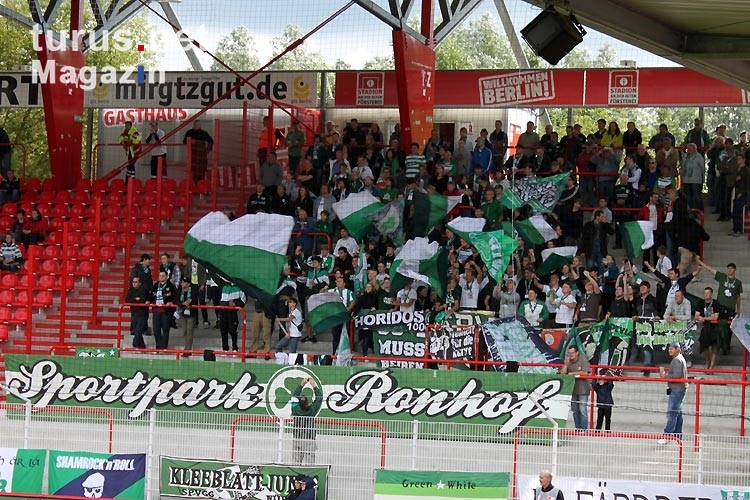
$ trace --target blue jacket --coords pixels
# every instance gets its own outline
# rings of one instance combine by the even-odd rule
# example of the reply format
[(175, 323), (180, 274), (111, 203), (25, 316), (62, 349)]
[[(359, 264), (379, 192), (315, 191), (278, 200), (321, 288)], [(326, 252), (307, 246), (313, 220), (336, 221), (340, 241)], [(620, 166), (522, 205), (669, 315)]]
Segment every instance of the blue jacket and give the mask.
[(295, 500), (316, 500), (315, 484), (313, 478), (309, 477), (306, 477), (305, 480), (306, 487), (305, 488)]
[(492, 151), (486, 146), (480, 150), (479, 148), (475, 148), (472, 153), (471, 160), (471, 164), (472, 172), (475, 165), (481, 165), (482, 167), (483, 174), (488, 174), (492, 165)]

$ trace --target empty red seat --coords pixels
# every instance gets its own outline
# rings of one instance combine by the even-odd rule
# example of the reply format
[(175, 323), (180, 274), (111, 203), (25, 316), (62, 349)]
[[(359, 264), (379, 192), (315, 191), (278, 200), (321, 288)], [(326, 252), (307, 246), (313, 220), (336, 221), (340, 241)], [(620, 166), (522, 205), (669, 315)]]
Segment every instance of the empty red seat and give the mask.
[(17, 212), (18, 208), (16, 204), (12, 202), (6, 202), (2, 207), (2, 214), (5, 215), (14, 216)]
[(49, 217), (51, 213), (51, 207), (50, 203), (37, 203), (36, 206), (42, 216)]
[(105, 261), (109, 262), (113, 261), (116, 257), (116, 253), (117, 253), (115, 248), (111, 246), (104, 246), (100, 248), (100, 258)]
[(9, 328), (7, 324), (0, 324), (0, 341), (7, 341), (9, 338)]
[(9, 305), (14, 303), (16, 299), (15, 292), (10, 290), (2, 290), (0, 293), (0, 304)]
[(92, 245), (88, 245), (83, 247), (82, 246), (80, 253), (80, 259), (85, 260), (94, 260), (95, 256), (95, 247)]
[(73, 196), (72, 201), (72, 203), (81, 204), (88, 204), (90, 201), (90, 199), (88, 191), (76, 191)]
[(108, 190), (106, 190), (110, 193), (118, 191), (121, 192), (126, 192), (126, 184), (124, 179), (120, 178), (117, 178), (112, 180)]
[(137, 221), (136, 226), (136, 232), (144, 234), (151, 233), (154, 231), (155, 223), (153, 218), (144, 218)]
[(49, 226), (50, 230), (57, 231), (62, 231), (64, 227), (64, 225), (66, 221), (64, 218), (60, 217), (53, 217), (55, 218), (51, 218), (49, 222)]
[(84, 224), (83, 219), (79, 218), (75, 217), (77, 218), (72, 218), (68, 220), (68, 227), (69, 231), (82, 231), (83, 229)]
[(38, 288), (49, 290), (55, 289), (56, 285), (55, 277), (50, 275), (44, 275), (39, 277), (38, 284)]
[(72, 202), (72, 198), (69, 191), (58, 191), (55, 197), (55, 203), (60, 204), (69, 204)]
[(38, 203), (39, 202), (50, 203), (54, 201), (55, 197), (55, 192), (50, 190), (45, 190), (41, 192), (37, 198)]
[(74, 260), (78, 259), (79, 253), (78, 247), (73, 245), (69, 245), (65, 251), (64, 254), (64, 258), (68, 260)]
[(4, 289), (13, 289), (17, 287), (19, 280), (17, 274), (4, 274), (0, 283)]
[(24, 324), (28, 323), (29, 313), (29, 309), (26, 307), (18, 307), (20, 308), (15, 308), (13, 316), (15, 322), (19, 323)]
[(92, 184), (92, 188), (91, 190), (95, 192), (103, 192), (107, 191), (108, 187), (108, 181), (105, 179), (96, 179)]
[(165, 221), (171, 220), (173, 218), (174, 214), (174, 210), (172, 206), (170, 205), (162, 205), (160, 211), (160, 220)]
[(25, 274), (20, 277), (19, 285), (18, 283), (18, 288), (28, 288), (29, 276)]
[(69, 232), (68, 235), (68, 244), (75, 245), (79, 245), (81, 240), (81, 234), (77, 232)]
[(55, 217), (67, 217), (69, 213), (69, 208), (66, 204), (57, 202), (52, 209), (50, 216)]
[(20, 305), (24, 305), (28, 304), (28, 300), (29, 296), (28, 292), (25, 290), (21, 290), (23, 291), (19, 291), (15, 300), (14, 304)]
[(76, 276), (92, 276), (96, 269), (93, 262), (89, 261), (82, 261), (79, 266), (75, 273)]
[(69, 212), (69, 217), (85, 217), (88, 213), (88, 208), (84, 204), (79, 202), (74, 204), (71, 208)]
[(144, 184), (143, 189), (144, 193), (146, 193), (155, 192), (157, 188), (157, 179), (149, 178)]
[(209, 194), (211, 190), (211, 185), (209, 181), (204, 179), (199, 181), (198, 182), (195, 187), (195, 193), (197, 194), (206, 195), (204, 194)]
[(6, 306), (2, 306), (1, 308), (0, 306), (0, 321), (5, 322), (10, 321), (12, 318), (12, 312), (11, 308)]
[(125, 194), (121, 192), (117, 191), (115, 192), (111, 192), (108, 196), (107, 203), (123, 204), (125, 202), (126, 198)]
[(63, 233), (60, 231), (54, 231), (49, 233), (47, 238), (47, 242), (51, 244), (62, 244), (63, 240)]
[(117, 205), (109, 205), (104, 208), (102, 215), (102, 219), (106, 221), (106, 220), (110, 220), (116, 223), (121, 215), (125, 215), (123, 209), (124, 207)]
[(139, 198), (139, 203), (141, 206), (146, 205), (150, 205), (155, 206), (157, 202), (157, 198), (160, 196), (154, 191), (145, 191)]
[(20, 200), (26, 202), (35, 202), (38, 196), (36, 191), (30, 190), (28, 191), (22, 191), (21, 197)]
[(30, 216), (30, 214), (33, 208), (34, 208), (34, 204), (32, 202), (26, 201), (21, 201), (19, 204), (19, 208), (25, 211), (27, 216)]
[(43, 273), (50, 274), (58, 274), (60, 268), (58, 260), (52, 259), (47, 259), (42, 262), (41, 269)]
[(49, 259), (59, 259), (62, 255), (62, 251), (60, 247), (55, 245), (50, 245), (45, 247), (44, 252), (44, 258)]
[(102, 245), (109, 246), (116, 246), (118, 243), (118, 233), (114, 232), (106, 232), (101, 234), (101, 241)]
[[(73, 290), (75, 286), (75, 279), (70, 275), (66, 276), (61, 276), (59, 277), (56, 285), (58, 289), (63, 289), (67, 291)], [(69, 268), (69, 272), (73, 273), (72, 264)]]
[(81, 241), (81, 245), (89, 246), (95, 244), (97, 240), (97, 235), (95, 234), (97, 233), (92, 230), (91, 232), (86, 232), (82, 234)]
[(44, 191), (53, 191), (55, 188), (54, 181), (50, 178), (43, 180), (40, 189)]
[(90, 179), (82, 178), (77, 181), (76, 187), (76, 191), (81, 192), (81, 191), (85, 192), (90, 191), (92, 187), (92, 183)]
[(28, 190), (36, 190), (36, 191), (40, 190), (42, 186), (42, 182), (39, 178), (33, 177), (35, 178), (29, 178), (22, 182), (23, 189)]
[(174, 179), (169, 178), (167, 179), (163, 179), (162, 184), (162, 192), (165, 193), (174, 193), (177, 189), (177, 181)]
[(53, 294), (49, 291), (44, 290), (37, 293), (33, 304), (37, 307), (48, 307), (52, 305), (53, 301)]

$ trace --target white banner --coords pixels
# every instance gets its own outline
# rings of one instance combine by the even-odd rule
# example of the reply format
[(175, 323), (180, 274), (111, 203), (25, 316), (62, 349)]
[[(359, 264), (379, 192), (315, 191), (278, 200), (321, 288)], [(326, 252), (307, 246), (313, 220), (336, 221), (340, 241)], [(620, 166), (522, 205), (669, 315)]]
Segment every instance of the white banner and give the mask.
[[(743, 500), (750, 498), (750, 488), (726, 486), (715, 486), (681, 483), (668, 483), (614, 480), (559, 477), (554, 477), (552, 482), (553, 486), (560, 488), (566, 499), (579, 500), (597, 500), (601, 499), (634, 500)], [(517, 500), (534, 500), (534, 489), (540, 486), (538, 475), (527, 475), (517, 474)]]
[(731, 330), (740, 341), (746, 349), (750, 350), (750, 317), (741, 315), (739, 316), (735, 316), (731, 324)]
[[(174, 108), (201, 109), (233, 88), (241, 79), (232, 72), (147, 72), (144, 84), (135, 83), (135, 75), (132, 83), (99, 83), (94, 89), (85, 91), (84, 106), (96, 108)], [(258, 74), (249, 82), (253, 85), (243, 85), (214, 107), (218, 109), (243, 109), (243, 102), (247, 102), (249, 108), (267, 108), (272, 100), (302, 107), (317, 107), (318, 72), (268, 72)], [(0, 72), (0, 107), (38, 107), (42, 105), (41, 86), (33, 80), (30, 72)], [(244, 79), (251, 73), (239, 73)]]

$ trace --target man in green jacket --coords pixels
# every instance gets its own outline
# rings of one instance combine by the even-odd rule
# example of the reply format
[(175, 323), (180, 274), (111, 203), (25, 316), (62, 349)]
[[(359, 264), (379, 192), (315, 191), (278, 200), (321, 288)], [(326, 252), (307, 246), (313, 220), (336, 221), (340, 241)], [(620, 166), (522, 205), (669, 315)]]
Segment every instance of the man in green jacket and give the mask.
[[(292, 404), (293, 428), (295, 463), (299, 465), (315, 463), (315, 455), (317, 450), (316, 437), (316, 427), (315, 418), (321, 407), (323, 400), (323, 393), (321, 389), (313, 379), (309, 377), (302, 380), (300, 384), (293, 392), (293, 397), (297, 399)], [(302, 391), (305, 386), (312, 388), (314, 395), (312, 403), (306, 395), (301, 395)]]

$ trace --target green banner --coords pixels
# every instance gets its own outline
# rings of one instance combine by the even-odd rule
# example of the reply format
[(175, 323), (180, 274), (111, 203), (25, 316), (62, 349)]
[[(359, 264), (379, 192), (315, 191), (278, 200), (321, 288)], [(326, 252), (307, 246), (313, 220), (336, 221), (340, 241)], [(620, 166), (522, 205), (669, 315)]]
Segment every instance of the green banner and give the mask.
[[(151, 408), (191, 411), (207, 411), (274, 416), (288, 418), (292, 415), (293, 392), (305, 378), (311, 378), (323, 391), (323, 401), (318, 417), (377, 420), (388, 426), (391, 421), (410, 422), (415, 420), (425, 422), (483, 423), (495, 425), (493, 434), (510, 434), (520, 426), (547, 427), (551, 425), (528, 396), (530, 392), (563, 428), (567, 420), (574, 376), (433, 370), (395, 370), (360, 367), (308, 366), (287, 366), (247, 363), (200, 363), (157, 359), (49, 357), (8, 354), (5, 359), (8, 401), (14, 403), (28, 398), (36, 407), (56, 405), (127, 408), (131, 419), (139, 419)], [(302, 392), (312, 402), (315, 396), (308, 384)]]
[(47, 450), (7, 448), (0, 448), (0, 493), (41, 493)]
[(49, 493), (53, 495), (80, 496), (91, 498), (108, 498), (130, 500), (144, 500), (146, 459), (144, 454), (110, 454), (58, 451), (50, 450), (48, 479), (49, 485)]
[(260, 500), (283, 499), (293, 491), (293, 477), (301, 475), (311, 478), (316, 488), (316, 500), (325, 500), (327, 496), (327, 482), (329, 466), (246, 465), (212, 460), (194, 460), (162, 456), (160, 470), (160, 495), (174, 497), (206, 498), (232, 500)]
[(119, 349), (112, 347), (105, 348), (99, 347), (85, 347), (77, 346), (75, 349), (75, 355), (79, 357), (119, 357)]
[(376, 470), (375, 479), (375, 500), (403, 500), (420, 498), (441, 499), (455, 499), (459, 498), (478, 499), (507, 500), (509, 489), (509, 473), (501, 472), (468, 472)]

